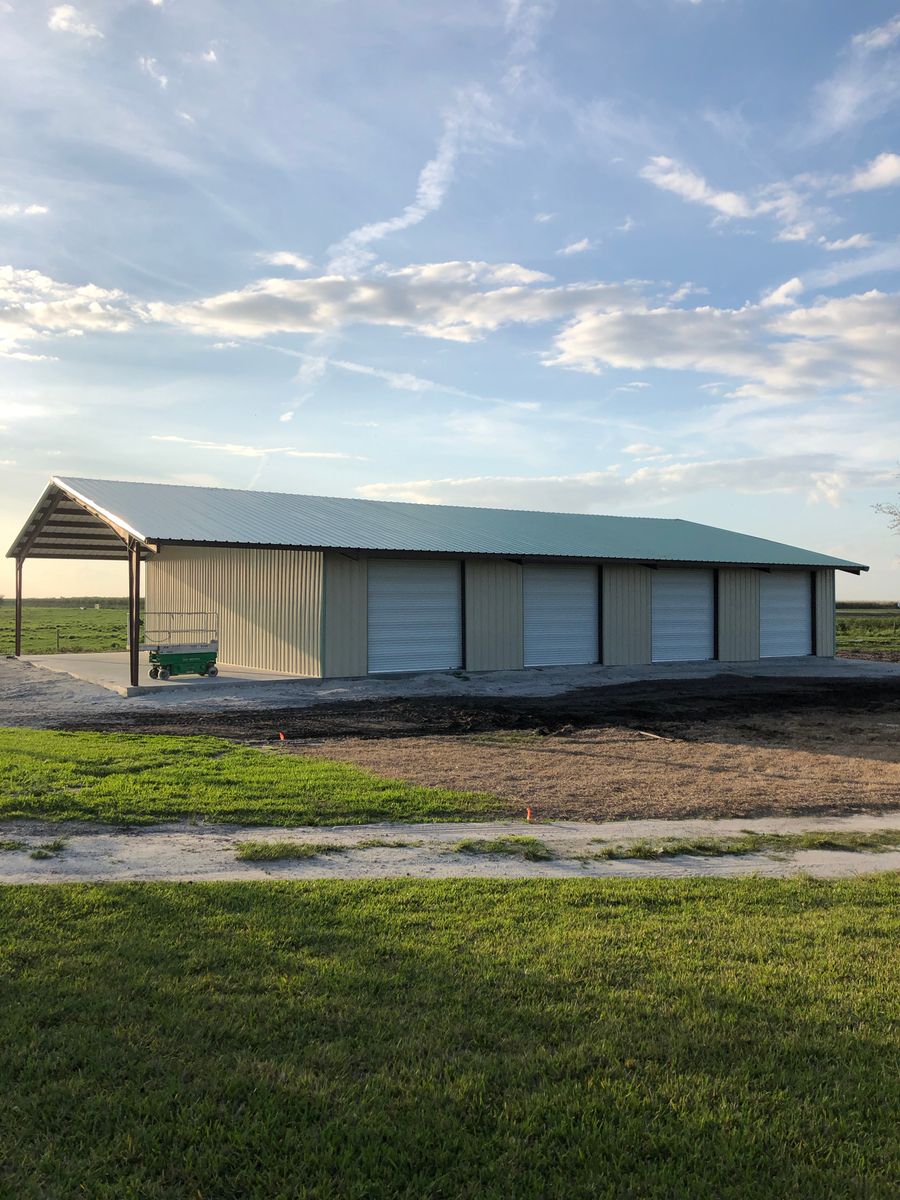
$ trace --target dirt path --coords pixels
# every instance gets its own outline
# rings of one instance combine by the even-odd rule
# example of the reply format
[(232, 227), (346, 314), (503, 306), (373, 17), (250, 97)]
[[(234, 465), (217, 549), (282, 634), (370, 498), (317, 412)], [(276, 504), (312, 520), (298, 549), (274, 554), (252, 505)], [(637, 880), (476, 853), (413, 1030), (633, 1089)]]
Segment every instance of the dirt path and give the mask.
[[(529, 825), (520, 821), (431, 824), (401, 824), (293, 829), (180, 824), (128, 830), (75, 824), (10, 822), (0, 828), (0, 837), (25, 843), (21, 850), (0, 850), (0, 883), (46, 883), (106, 881), (171, 881), (423, 877), (649, 877), (766, 875), (784, 876), (802, 872), (824, 877), (849, 876), (878, 871), (900, 870), (900, 851), (861, 853), (846, 851), (803, 851), (781, 858), (758, 854), (715, 857), (683, 856), (662, 860), (599, 860), (588, 857), (597, 853), (597, 840), (629, 840), (638, 838), (732, 836), (743, 832), (868, 831), (900, 828), (900, 811), (876, 817), (726, 821), (561, 822)], [(549, 861), (529, 861), (503, 854), (467, 854), (454, 849), (461, 840), (536, 836), (554, 855)], [(304, 859), (263, 863), (237, 861), (236, 844), (246, 841), (299, 841), (323, 845), (325, 852)], [(64, 839), (64, 847), (46, 858), (32, 859), (28, 852), (56, 838)], [(371, 839), (395, 845), (358, 846)]]

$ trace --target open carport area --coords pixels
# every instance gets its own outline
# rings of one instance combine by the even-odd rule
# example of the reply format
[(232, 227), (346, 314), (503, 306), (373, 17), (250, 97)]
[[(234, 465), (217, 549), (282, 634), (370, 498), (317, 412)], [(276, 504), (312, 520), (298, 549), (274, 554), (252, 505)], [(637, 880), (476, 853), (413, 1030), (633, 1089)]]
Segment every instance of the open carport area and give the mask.
[(151, 677), (149, 655), (145, 651), (139, 655), (138, 686), (131, 685), (131, 659), (129, 653), (103, 652), (22, 656), (21, 661), (31, 666), (67, 676), (80, 681), (101, 687), (121, 696), (127, 697), (173, 689), (184, 698), (200, 689), (217, 689), (284, 682), (296, 678), (286, 674), (249, 669), (244, 667), (219, 665), (217, 677), (210, 677), (192, 674), (175, 676), (167, 680)]

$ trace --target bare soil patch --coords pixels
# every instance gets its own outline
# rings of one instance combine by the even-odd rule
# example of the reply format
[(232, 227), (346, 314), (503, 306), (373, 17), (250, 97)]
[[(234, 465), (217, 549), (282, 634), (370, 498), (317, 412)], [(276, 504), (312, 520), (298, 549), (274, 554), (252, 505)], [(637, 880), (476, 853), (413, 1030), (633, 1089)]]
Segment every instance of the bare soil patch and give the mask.
[[(821, 712), (806, 736), (798, 720), (789, 727), (769, 728), (772, 719), (760, 718), (754, 731), (746, 720), (739, 732), (729, 728), (683, 730), (679, 737), (646, 736), (632, 728), (610, 727), (543, 736), (499, 734), (372, 739), (346, 738), (291, 744), (296, 752), (346, 760), (385, 776), (450, 788), (482, 790), (509, 800), (522, 813), (531, 806), (535, 819), (593, 820), (819, 814), (882, 811), (900, 807), (900, 762), (895, 731), (856, 727), (850, 743), (844, 719)], [(789, 739), (798, 745), (776, 744)]]
[(295, 708), (134, 712), (61, 723), (57, 727), (182, 734), (204, 733), (257, 744), (276, 743), (283, 732), (286, 750), (353, 762), (383, 775), (434, 786), (485, 791), (508, 800), (512, 814), (531, 806), (538, 817), (591, 820), (876, 812), (900, 807), (900, 679), (791, 678), (730, 675), (703, 679), (652, 680), (531, 697), (397, 697)]

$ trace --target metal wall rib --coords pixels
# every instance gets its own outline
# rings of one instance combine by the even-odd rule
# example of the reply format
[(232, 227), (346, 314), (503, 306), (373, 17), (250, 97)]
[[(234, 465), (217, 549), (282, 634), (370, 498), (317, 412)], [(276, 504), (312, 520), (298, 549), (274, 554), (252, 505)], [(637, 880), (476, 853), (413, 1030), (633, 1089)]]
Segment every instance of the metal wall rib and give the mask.
[(521, 564), (505, 560), (490, 561), (467, 560), (465, 566), (466, 667), (470, 670), (493, 670), (516, 669), (523, 667), (523, 588)]
[(816, 618), (815, 635), (815, 654), (820, 657), (834, 657), (836, 650), (835, 623), (835, 571), (827, 568), (815, 571), (815, 614)]
[(759, 572), (754, 569), (720, 568), (718, 578), (719, 660), (724, 661), (751, 661), (759, 658), (760, 603), (759, 582)]
[(368, 563), (365, 557), (352, 558), (338, 553), (326, 553), (324, 559), (324, 676), (333, 678), (363, 676), (368, 670), (367, 591)]
[(643, 566), (604, 565), (602, 576), (602, 596), (603, 660), (605, 665), (625, 665), (648, 664), (651, 659), (651, 595), (650, 570)]

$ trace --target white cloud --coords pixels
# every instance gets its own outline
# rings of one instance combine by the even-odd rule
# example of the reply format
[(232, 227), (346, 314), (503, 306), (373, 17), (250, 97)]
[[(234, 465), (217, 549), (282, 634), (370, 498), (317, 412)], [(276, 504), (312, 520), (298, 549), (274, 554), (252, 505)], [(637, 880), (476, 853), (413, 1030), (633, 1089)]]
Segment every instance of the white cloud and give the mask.
[(214, 49), (211, 48), (201, 53), (200, 57), (202, 61), (209, 63), (213, 63), (217, 61), (217, 56)]
[(829, 241), (823, 237), (819, 239), (820, 244), (828, 251), (841, 251), (865, 248), (871, 245), (872, 241), (871, 235), (860, 233), (848, 236), (847, 238)]
[(312, 268), (312, 263), (307, 259), (290, 251), (279, 251), (259, 254), (260, 260), (270, 265), (279, 266), (287, 266), (304, 273)]
[(143, 73), (152, 79), (159, 85), (161, 89), (166, 89), (169, 81), (167, 75), (164, 73), (156, 59), (152, 57), (140, 56), (138, 59), (139, 66)]
[(669, 157), (658, 155), (653, 157), (639, 172), (642, 177), (661, 189), (672, 192), (691, 202), (708, 206), (724, 217), (746, 218), (753, 215), (754, 209), (746, 197), (736, 192), (713, 189), (703, 177)]
[(195, 439), (174, 435), (152, 435), (150, 440), (181, 444), (204, 450), (215, 451), (235, 456), (260, 459), (272, 455), (282, 455), (293, 458), (313, 459), (366, 461), (363, 456), (352, 455), (342, 452), (328, 452), (301, 450), (291, 446), (268, 447), (258, 447), (244, 444), (216, 442), (202, 439)]
[(772, 307), (792, 305), (805, 288), (802, 282), (798, 277), (793, 277), (765, 294), (760, 303), (762, 307)]
[(445, 196), (455, 177), (457, 162), (462, 153), (480, 145), (495, 143), (510, 144), (511, 136), (493, 115), (493, 102), (490, 96), (479, 88), (470, 88), (460, 93), (455, 105), (445, 118), (442, 133), (434, 157), (425, 164), (419, 175), (415, 199), (397, 216), (367, 224), (354, 230), (329, 249), (329, 269), (339, 274), (353, 275), (375, 260), (376, 256), (368, 247), (390, 235), (415, 226), (441, 207)]
[(888, 47), (900, 39), (900, 15), (897, 15), (882, 25), (854, 36), (851, 40), (853, 45), (867, 52)]
[(805, 140), (815, 142), (863, 125), (885, 114), (900, 100), (900, 73), (898, 69), (898, 57), (894, 50), (900, 37), (900, 14), (882, 25), (855, 35), (842, 53), (836, 71), (815, 89), (808, 128), (805, 132)]
[(663, 453), (663, 447), (656, 445), (645, 443), (633, 443), (624, 447), (624, 452), (632, 456), (644, 456), (649, 454), (654, 455)]
[(552, 212), (539, 212), (534, 215), (535, 222), (540, 223), (546, 223), (556, 219), (557, 214)]
[(565, 256), (570, 256), (582, 253), (592, 248), (593, 244), (587, 237), (568, 244), (557, 250), (557, 254)]
[(819, 300), (807, 307), (795, 307), (783, 312), (761, 304), (735, 309), (657, 307), (605, 313), (587, 312), (577, 317), (556, 337), (556, 352), (547, 363), (585, 371), (596, 371), (604, 365), (633, 371), (652, 368), (726, 375), (740, 382), (733, 395), (807, 396), (811, 392), (822, 395), (829, 391), (894, 389), (900, 373), (900, 295), (871, 291), (864, 294)]
[(5, 204), (0, 204), (0, 218), (7, 217), (44, 215), (50, 211), (47, 206), (36, 204), (30, 204), (24, 205), (17, 203), (9, 203)]
[(798, 181), (778, 181), (755, 188), (750, 196), (740, 192), (716, 189), (702, 176), (675, 160), (662, 156), (654, 156), (639, 172), (641, 176), (661, 189), (673, 192), (689, 202), (699, 204), (712, 209), (717, 213), (716, 221), (738, 218), (744, 220), (767, 216), (782, 226), (776, 235), (776, 241), (805, 241), (813, 235), (816, 221), (823, 215), (822, 210), (810, 208), (808, 193), (815, 183), (810, 176), (803, 179), (803, 191), (798, 188)]
[(802, 222), (784, 227), (776, 236), (776, 241), (783, 242), (791, 242), (806, 241), (811, 237), (815, 230), (814, 225), (810, 222)]
[(564, 511), (594, 511), (647, 505), (656, 507), (677, 498), (710, 492), (803, 495), (811, 502), (823, 500), (836, 505), (846, 487), (880, 486), (891, 478), (883, 468), (853, 466), (834, 453), (768, 455), (646, 465), (623, 471), (617, 467), (568, 475), (516, 476), (481, 476), (370, 483), (355, 489), (365, 498)]
[(708, 288), (696, 284), (690, 281), (687, 281), (676, 288), (667, 298), (673, 302), (679, 302), (687, 298), (692, 295), (701, 295), (708, 294)]
[(280, 422), (290, 422), (293, 418), (295, 414), (295, 410), (290, 410), (281, 414), (278, 418)]
[(885, 152), (880, 154), (864, 167), (857, 170), (839, 190), (849, 192), (868, 191), (900, 184), (900, 154)]
[(28, 353), (19, 349), (22, 343), (62, 335), (71, 335), (86, 331), (121, 331), (132, 327), (134, 312), (123, 293), (98, 287), (92, 284), (76, 286), (60, 282), (33, 270), (15, 268), (0, 265), (0, 355), (22, 357)]
[(630, 215), (627, 215), (622, 223), (615, 227), (618, 231), (626, 233), (635, 228), (636, 223)]
[(87, 20), (76, 7), (70, 4), (64, 4), (53, 8), (49, 14), (48, 23), (48, 28), (54, 31), (71, 33), (86, 39), (105, 37), (100, 29)]
[(415, 265), (380, 272), (365, 278), (329, 275), (304, 279), (266, 278), (239, 290), (181, 304), (153, 303), (146, 308), (153, 319), (223, 336), (261, 337), (268, 334), (296, 332), (321, 333), (358, 323), (412, 329), (426, 336), (458, 341), (474, 341), (506, 324), (550, 321), (590, 309), (604, 309), (636, 302), (632, 285), (581, 283), (552, 287), (533, 286), (547, 276), (516, 264), (488, 264), (473, 261)]

